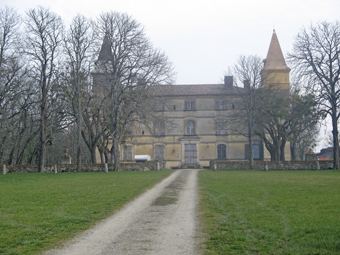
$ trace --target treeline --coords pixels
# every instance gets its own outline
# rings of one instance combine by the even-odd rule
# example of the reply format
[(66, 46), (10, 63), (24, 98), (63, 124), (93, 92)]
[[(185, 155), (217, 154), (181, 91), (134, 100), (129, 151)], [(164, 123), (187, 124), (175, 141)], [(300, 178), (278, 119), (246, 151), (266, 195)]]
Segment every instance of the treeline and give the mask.
[[(79, 163), (96, 163), (96, 149), (98, 149), (103, 162), (113, 161), (120, 154), (118, 145), (126, 134), (126, 128), (137, 114), (141, 118), (147, 115), (141, 111), (148, 85), (173, 82), (173, 70), (165, 54), (155, 49), (144, 34), (143, 28), (140, 24), (127, 15), (113, 12), (104, 13), (94, 21), (80, 15), (75, 16), (70, 26), (66, 28), (60, 16), (48, 9), (41, 7), (28, 10), (23, 18), (13, 8), (4, 7), (0, 12), (0, 164), (38, 164), (41, 172), (45, 163), (50, 164), (60, 163), (64, 154), (63, 147), (69, 145), (71, 156)], [(93, 93), (91, 72), (101, 73), (103, 84), (97, 83), (102, 96)], [(108, 48), (107, 53), (103, 47), (103, 40)], [(98, 59), (106, 59), (101, 63)], [(117, 146), (107, 146), (112, 143)]]
[[(154, 48), (144, 33), (143, 26), (128, 15), (114, 12), (102, 13), (95, 21), (78, 14), (67, 28), (59, 15), (40, 6), (29, 10), (21, 17), (13, 8), (5, 7), (0, 10), (0, 164), (38, 164), (41, 172), (45, 163), (50, 164), (60, 163), (64, 154), (63, 147), (68, 145), (72, 157), (77, 163), (80, 171), (80, 163), (96, 163), (96, 151), (98, 151), (102, 162), (115, 162), (115, 170), (119, 170), (119, 146), (130, 132), (134, 122), (141, 122), (145, 125), (152, 123), (160, 117), (153, 113), (147, 91), (149, 87), (155, 84), (173, 84), (174, 75), (172, 66), (165, 54)], [(314, 144), (319, 120), (328, 115), (332, 120), (334, 156), (334, 168), (339, 168), (339, 140), (338, 127), (340, 99), (340, 23), (336, 22), (321, 22), (304, 29), (297, 35), (293, 50), (288, 59), (295, 79), (294, 83), (299, 84), (299, 90), (292, 91), (289, 97), (278, 97), (274, 90), (258, 90), (264, 80), (261, 76), (262, 63), (257, 56), (240, 57), (234, 68), (234, 76), (241, 81), (248, 80), (249, 93), (243, 95), (243, 109), (234, 123), (241, 123), (245, 129), (236, 130), (248, 137), (251, 145), (253, 136), (259, 136), (270, 153), (273, 160), (284, 160), (284, 145), (289, 141), (291, 145), (292, 159), (298, 158), (305, 148)]]

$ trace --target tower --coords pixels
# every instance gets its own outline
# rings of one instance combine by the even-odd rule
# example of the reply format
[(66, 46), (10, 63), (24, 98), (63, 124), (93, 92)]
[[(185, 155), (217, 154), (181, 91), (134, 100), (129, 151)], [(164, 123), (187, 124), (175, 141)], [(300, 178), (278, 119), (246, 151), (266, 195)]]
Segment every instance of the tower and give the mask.
[(287, 66), (275, 31), (274, 29), (266, 59), (264, 61), (264, 66), (261, 72), (262, 82), (262, 86), (265, 87), (273, 86), (286, 91), (289, 92), (290, 87), (289, 78), (289, 74), (291, 69)]
[(91, 72), (93, 83), (93, 92), (98, 95), (104, 96), (110, 90), (109, 85), (110, 70), (112, 70), (112, 65), (113, 55), (111, 49), (111, 44), (107, 35), (105, 35), (99, 54), (97, 61), (95, 63), (95, 67), (93, 71)]

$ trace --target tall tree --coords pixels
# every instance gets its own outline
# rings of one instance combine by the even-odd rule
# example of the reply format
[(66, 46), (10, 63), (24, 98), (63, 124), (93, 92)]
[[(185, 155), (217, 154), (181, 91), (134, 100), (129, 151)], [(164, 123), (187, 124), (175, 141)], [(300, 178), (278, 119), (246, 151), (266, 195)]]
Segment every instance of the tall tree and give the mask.
[(0, 163), (12, 164), (15, 151), (18, 147), (25, 130), (23, 122), (25, 122), (23, 113), (27, 110), (27, 106), (25, 98), (27, 96), (26, 89), (29, 83), (25, 77), (25, 65), (19, 53), (19, 45), (20, 39), (19, 28), (21, 18), (14, 9), (7, 7), (0, 9), (0, 142)]
[(63, 24), (59, 16), (48, 9), (39, 6), (38, 8), (29, 10), (27, 13), (27, 17), (25, 20), (26, 27), (25, 52), (29, 58), (31, 71), (38, 87), (40, 90), (40, 140), (40, 151), (38, 171), (42, 172), (44, 167), (46, 152), (47, 130), (48, 102), (51, 90), (55, 77), (55, 72), (57, 67), (58, 51), (62, 40)]
[(263, 62), (261, 58), (257, 56), (245, 56), (241, 55), (238, 59), (236, 64), (233, 69), (234, 74), (236, 79), (240, 82), (244, 84), (244, 89), (239, 89), (240, 103), (240, 107), (230, 119), (233, 123), (227, 126), (233, 127), (237, 127), (232, 130), (248, 138), (249, 148), (249, 159), (250, 168), (253, 168), (253, 139), (257, 126), (255, 116), (256, 118), (256, 113), (259, 103), (258, 92), (258, 88), (261, 86), (262, 82), (260, 73), (263, 67)]
[(285, 147), (289, 134), (289, 96), (284, 93), (278, 88), (274, 84), (273, 86), (261, 87), (258, 91), (257, 95), (259, 104), (257, 105), (255, 118), (256, 122), (256, 127), (255, 134), (259, 136), (263, 141), (265, 146), (269, 152), (271, 156), (272, 161), (285, 161)]
[(96, 148), (99, 147), (99, 144), (107, 132), (108, 133), (107, 127), (105, 124), (107, 118), (106, 115), (105, 106), (108, 104), (104, 102), (106, 98), (100, 98), (94, 93), (89, 92), (85, 94), (84, 99), (85, 99), (82, 119), (84, 124), (82, 130), (82, 136), (91, 156), (91, 163), (97, 163), (96, 158)]
[(289, 136), (291, 155), (291, 160), (297, 160), (298, 153), (301, 159), (301, 153), (296, 150), (300, 149), (300, 151), (307, 153), (307, 149), (312, 148), (315, 141), (316, 134), (318, 131), (318, 125), (319, 121), (322, 116), (318, 108), (317, 102), (313, 94), (299, 95), (299, 91), (296, 91), (291, 94), (290, 99), (289, 131)]
[[(274, 75), (271, 71), (261, 72), (263, 69), (263, 62), (261, 58), (257, 56), (240, 56), (232, 71), (239, 82), (244, 83), (244, 88), (239, 88), (239, 93), (240, 101), (239, 108), (230, 120), (232, 122), (229, 126), (235, 132), (248, 138), (249, 144), (249, 151), (248, 155), (251, 168), (253, 164), (252, 147), (254, 137), (259, 137), (271, 155), (271, 160), (285, 160), (285, 147), (290, 131), (289, 123), (290, 123), (289, 95), (274, 82), (272, 78)], [(268, 85), (263, 86), (264, 82)]]
[(77, 135), (77, 171), (80, 172), (81, 168), (81, 143), (82, 135), (81, 137), (82, 109), (82, 96), (84, 87), (88, 80), (90, 60), (90, 48), (93, 42), (93, 37), (92, 35), (90, 22), (85, 17), (78, 14), (73, 20), (71, 24), (69, 29), (68, 34), (65, 40), (65, 50), (67, 54), (68, 58), (68, 65), (70, 68), (71, 83), (75, 89), (76, 94), (73, 98), (76, 100), (72, 100), (75, 110), (75, 115), (76, 117), (78, 130)]
[(306, 80), (307, 88), (316, 95), (320, 105), (325, 113), (331, 117), (332, 122), (332, 126), (334, 157), (333, 165), (334, 169), (339, 169), (339, 138), (338, 123), (340, 115), (339, 107), (340, 105), (340, 85), (339, 81), (340, 75), (340, 24), (338, 21), (330, 22), (323, 21), (315, 24), (311, 24), (309, 28), (303, 28), (299, 33), (295, 39), (292, 52), (289, 56), (289, 59), (296, 71), (302, 78)]
[(147, 38), (145, 34), (142, 26), (128, 15), (115, 12), (103, 13), (98, 20), (97, 25), (100, 39), (103, 44), (97, 63), (97, 69), (101, 75), (101, 82), (97, 82), (97, 86), (102, 83), (100, 88), (103, 94), (108, 96), (108, 100), (109, 106), (107, 107), (108, 117), (108, 121), (107, 126), (112, 138), (112, 143), (111, 154), (114, 161), (114, 169), (119, 171), (119, 145), (122, 140), (128, 125), (139, 111), (143, 108), (141, 105), (147, 101), (147, 91), (149, 86), (163, 84), (172, 82), (173, 74), (173, 69), (165, 54), (155, 49)]

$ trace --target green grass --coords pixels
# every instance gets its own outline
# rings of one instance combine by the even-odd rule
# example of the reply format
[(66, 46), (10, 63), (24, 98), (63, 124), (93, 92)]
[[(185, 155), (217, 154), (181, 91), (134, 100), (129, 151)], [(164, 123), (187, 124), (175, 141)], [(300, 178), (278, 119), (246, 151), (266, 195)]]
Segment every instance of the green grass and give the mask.
[(35, 254), (56, 245), (93, 225), (97, 221), (108, 216), (147, 189), (153, 186), (171, 173), (171, 171), (149, 172), (111, 172), (107, 174), (103, 173), (64, 173), (55, 175), (51, 174), (9, 174), (0, 176), (0, 254)]
[(334, 171), (200, 171), (199, 175), (201, 199), (201, 207), (204, 229), (207, 235), (207, 240), (205, 244), (206, 254), (340, 254), (340, 171)]

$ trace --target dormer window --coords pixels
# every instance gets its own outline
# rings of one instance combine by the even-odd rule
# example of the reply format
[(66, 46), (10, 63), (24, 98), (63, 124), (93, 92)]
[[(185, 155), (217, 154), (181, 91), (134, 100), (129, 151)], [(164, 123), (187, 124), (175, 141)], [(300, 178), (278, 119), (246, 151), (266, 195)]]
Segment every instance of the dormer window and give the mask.
[(195, 101), (193, 100), (189, 100), (185, 101), (185, 110), (186, 110), (190, 111), (195, 110)]
[(220, 100), (216, 100), (216, 110), (225, 110), (226, 108), (226, 101), (221, 99)]
[(155, 103), (155, 111), (164, 111), (164, 102), (160, 101), (159, 101)]

